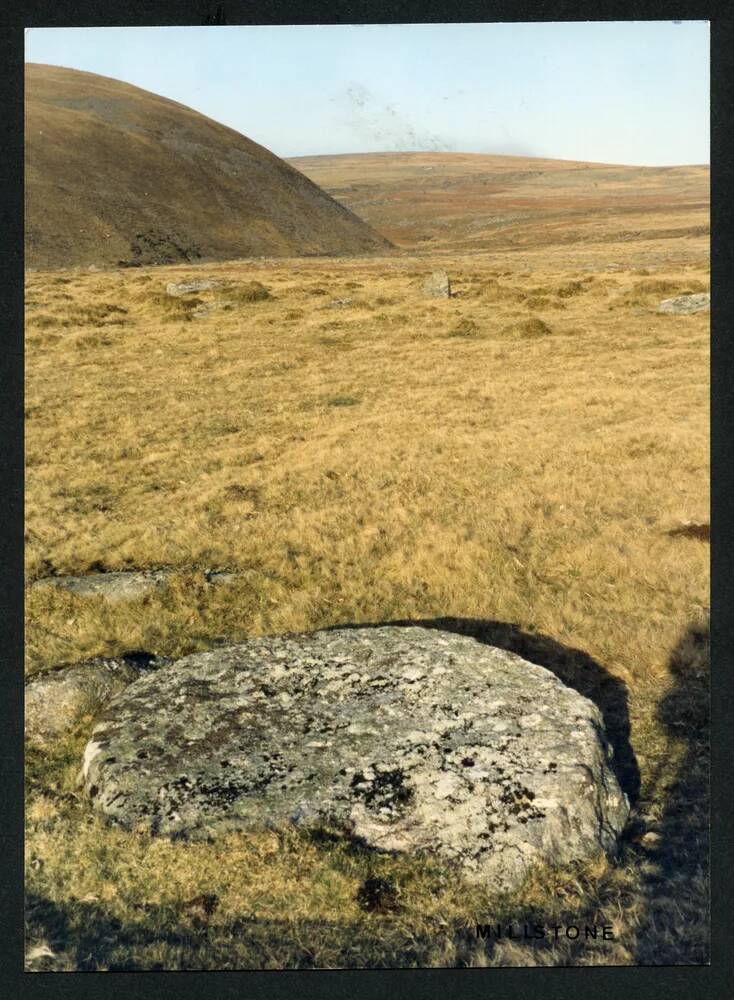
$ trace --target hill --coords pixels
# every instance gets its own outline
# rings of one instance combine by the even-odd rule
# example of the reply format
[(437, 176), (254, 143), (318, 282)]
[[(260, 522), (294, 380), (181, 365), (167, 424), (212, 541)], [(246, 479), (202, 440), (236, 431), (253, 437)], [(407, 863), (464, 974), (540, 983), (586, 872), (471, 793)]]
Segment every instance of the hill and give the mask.
[(199, 259), (229, 259), (254, 256), (357, 255), (390, 248), (388, 242), (283, 160), (244, 136), (180, 104), (119, 81), (72, 69), (28, 64), (25, 78), (26, 264), (37, 267), (166, 263)]
[(709, 168), (705, 166), (655, 167), (648, 168), (511, 156), (429, 152), (336, 155), (292, 158), (288, 161), (397, 245), (419, 251), (506, 251), (567, 246), (571, 244), (637, 242), (698, 238), (704, 252), (708, 241)]

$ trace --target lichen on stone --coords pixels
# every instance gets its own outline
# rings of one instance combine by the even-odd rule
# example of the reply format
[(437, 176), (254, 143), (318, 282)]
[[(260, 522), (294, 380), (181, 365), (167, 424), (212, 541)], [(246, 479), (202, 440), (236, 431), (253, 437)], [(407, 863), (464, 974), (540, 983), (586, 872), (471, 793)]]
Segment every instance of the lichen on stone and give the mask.
[(336, 827), (380, 851), (426, 851), (460, 865), (466, 875), (506, 890), (517, 883), (535, 860), (571, 861), (612, 847), (627, 818), (628, 804), (609, 766), (609, 752), (598, 708), (543, 668), (465, 636), (414, 627), (332, 629), (312, 634), (259, 638), (185, 658), (135, 682), (112, 701), (94, 730), (83, 769), (94, 807), (124, 827), (147, 826), (155, 833), (173, 837), (208, 838), (227, 830), (285, 826)]

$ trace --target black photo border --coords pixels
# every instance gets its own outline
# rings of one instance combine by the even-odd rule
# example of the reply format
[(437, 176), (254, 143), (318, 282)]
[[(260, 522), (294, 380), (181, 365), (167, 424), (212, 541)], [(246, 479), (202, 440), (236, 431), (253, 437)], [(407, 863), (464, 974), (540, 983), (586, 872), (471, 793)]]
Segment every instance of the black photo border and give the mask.
[[(576, 996), (679, 1000), (727, 997), (734, 991), (733, 797), (728, 791), (734, 770), (734, 641), (734, 561), (730, 550), (734, 455), (730, 445), (734, 396), (734, 327), (732, 323), (734, 175), (734, 10), (731, 3), (680, 2), (660, 0), (577, 2), (449, 0), (323, 0), (24, 0), (0, 10), (0, 102), (2, 129), (0, 164), (0, 313), (4, 323), (0, 356), (0, 469), (2, 474), (0, 552), (0, 781), (4, 807), (0, 821), (0, 987), (8, 997), (172, 997), (229, 997), (315, 1000), (332, 997), (378, 998), (447, 997), (563, 1000)], [(321, 970), (94, 973), (23, 973), (23, 337), (23, 85), (24, 29), (32, 27), (375, 23), (674, 20), (709, 20), (711, 29), (712, 353), (711, 373), (712, 545), (712, 825), (712, 960), (709, 966), (374, 970)]]

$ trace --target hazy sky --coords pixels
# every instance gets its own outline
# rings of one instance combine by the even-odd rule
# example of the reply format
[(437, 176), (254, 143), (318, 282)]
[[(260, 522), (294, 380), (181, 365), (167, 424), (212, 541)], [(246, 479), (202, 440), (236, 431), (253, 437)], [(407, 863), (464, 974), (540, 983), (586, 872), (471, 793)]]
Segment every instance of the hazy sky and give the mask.
[(617, 22), (344, 26), (101, 28), (27, 29), (25, 59), (86, 70), (123, 80), (183, 103), (239, 131), (282, 156), (328, 153), (404, 150), (437, 150), (502, 153), (641, 165), (709, 163), (709, 26), (703, 21)]

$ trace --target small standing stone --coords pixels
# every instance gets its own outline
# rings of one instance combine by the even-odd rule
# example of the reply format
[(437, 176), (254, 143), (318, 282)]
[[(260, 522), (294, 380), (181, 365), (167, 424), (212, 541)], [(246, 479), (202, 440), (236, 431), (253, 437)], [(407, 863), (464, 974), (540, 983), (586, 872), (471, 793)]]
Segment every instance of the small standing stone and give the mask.
[(449, 276), (445, 270), (436, 270), (425, 280), (422, 287), (423, 293), (426, 297), (445, 298), (451, 298), (451, 286)]

